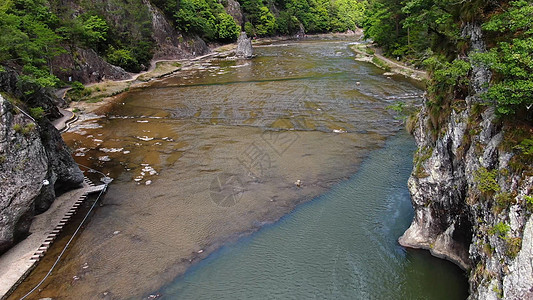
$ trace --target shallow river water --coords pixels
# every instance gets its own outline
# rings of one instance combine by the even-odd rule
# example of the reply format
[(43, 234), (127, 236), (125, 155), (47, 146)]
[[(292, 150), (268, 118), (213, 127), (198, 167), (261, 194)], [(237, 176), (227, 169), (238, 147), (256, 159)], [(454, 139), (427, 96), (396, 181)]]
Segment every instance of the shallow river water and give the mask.
[[(64, 135), (78, 161), (110, 174), (115, 179), (103, 202), (51, 277), (33, 297), (51, 297), (59, 299), (131, 299), (148, 298), (158, 294), (167, 299), (305, 299), (309, 298), (384, 299), (460, 299), (466, 296), (466, 279), (459, 269), (422, 251), (408, 251), (397, 245), (396, 240), (407, 227), (412, 216), (406, 184), (414, 148), (412, 139), (402, 131), (402, 124), (387, 107), (399, 100), (415, 105), (420, 103), (422, 90), (406, 80), (387, 77), (372, 65), (355, 61), (349, 47), (350, 41), (317, 40), (256, 47), (254, 59), (239, 61), (218, 60), (200, 61), (171, 77), (159, 80), (147, 87), (134, 89), (123, 95), (101, 115), (90, 116)], [(46, 264), (41, 264), (17, 292), (30, 288), (46, 271)], [(297, 205), (307, 203), (288, 215)]]

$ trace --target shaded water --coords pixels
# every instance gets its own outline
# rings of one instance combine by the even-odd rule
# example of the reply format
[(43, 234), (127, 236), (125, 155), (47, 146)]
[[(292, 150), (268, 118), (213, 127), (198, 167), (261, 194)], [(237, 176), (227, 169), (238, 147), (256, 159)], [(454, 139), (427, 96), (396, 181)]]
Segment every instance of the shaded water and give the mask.
[(397, 239), (409, 225), (413, 212), (405, 183), (412, 169), (411, 158), (407, 154), (415, 150), (411, 137), (404, 133), (391, 139), (384, 148), (374, 152), (364, 161), (360, 170), (350, 179), (337, 185), (324, 194), (285, 217), (275, 224), (240, 242), (223, 247), (179, 278), (159, 291), (163, 299), (376, 299), (465, 299), (467, 295), (467, 283), (463, 272), (451, 263), (431, 256), (425, 251), (407, 251), (397, 243)]
[[(98, 299), (137, 299), (161, 288), (224, 244), (249, 234), (287, 214), (297, 205), (321, 195), (356, 172), (364, 158), (401, 130), (402, 126), (386, 107), (398, 100), (415, 104), (420, 102), (421, 90), (407, 81), (384, 77), (383, 72), (369, 64), (354, 61), (346, 41), (309, 41), (256, 48), (257, 58), (244, 61), (211, 60), (199, 62), (174, 76), (156, 82), (145, 88), (134, 89), (120, 97), (112, 108), (100, 115), (91, 116), (64, 135), (79, 162), (100, 169), (115, 178), (103, 203), (51, 277), (35, 297)], [(401, 225), (386, 227), (387, 245), (384, 252), (396, 264), (402, 265), (405, 258), (401, 249), (389, 243), (405, 228), (411, 216), (402, 214)], [(362, 255), (373, 250), (369, 242), (361, 256), (358, 272), (380, 286), (392, 281), (376, 273), (366, 275), (375, 263)], [(354, 216), (376, 216), (376, 225), (381, 219), (377, 212), (388, 211), (384, 201), (368, 212), (353, 201)], [(18, 291), (28, 290), (47, 270), (42, 263)], [(349, 245), (330, 249), (316, 241), (317, 250), (326, 247), (332, 256), (348, 257)], [(412, 148), (404, 147), (400, 155), (408, 161), (412, 155)], [(452, 274), (445, 262), (438, 262), (438, 272)], [(339, 236), (347, 235), (350, 227), (339, 229)], [(313, 258), (302, 256), (295, 264)], [(300, 188), (293, 183), (298, 179), (303, 183)], [(399, 271), (408, 273), (411, 267), (407, 266)], [(354, 235), (365, 233), (354, 228)], [(405, 179), (402, 192), (405, 196)], [(399, 202), (407, 206), (405, 199)]]

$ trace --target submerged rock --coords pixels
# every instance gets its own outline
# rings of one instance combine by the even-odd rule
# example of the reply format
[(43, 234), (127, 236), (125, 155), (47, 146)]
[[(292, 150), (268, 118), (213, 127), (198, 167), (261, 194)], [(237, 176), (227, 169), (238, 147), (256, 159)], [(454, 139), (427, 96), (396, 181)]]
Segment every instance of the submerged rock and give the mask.
[(238, 43), (236, 51), (236, 57), (241, 58), (251, 58), (253, 55), (253, 50), (251, 40), (252, 39), (248, 38), (245, 32), (241, 32), (237, 42)]

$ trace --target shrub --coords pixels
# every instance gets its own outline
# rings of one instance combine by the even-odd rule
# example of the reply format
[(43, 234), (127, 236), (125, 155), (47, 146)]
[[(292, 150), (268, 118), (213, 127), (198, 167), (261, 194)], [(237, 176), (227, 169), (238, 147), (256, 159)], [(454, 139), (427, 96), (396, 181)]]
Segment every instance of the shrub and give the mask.
[(533, 139), (524, 139), (520, 144), (514, 147), (516, 149), (520, 151), (521, 151), (522, 154), (527, 155), (533, 155)]
[(29, 123), (27, 124), (22, 128), (21, 133), (25, 135), (27, 135), (34, 130), (35, 126), (35, 123)]
[(386, 64), (383, 60), (380, 59), (375, 56), (372, 58), (372, 62), (377, 66), (382, 69), (383, 69), (388, 72), (391, 71), (391, 70), (390, 66)]
[(510, 229), (510, 225), (507, 224), (503, 222), (500, 222), (495, 225), (489, 230), (489, 234), (496, 235), (497, 235), (501, 238), (505, 238)]
[(495, 195), (494, 198), (496, 202), (496, 210), (498, 213), (505, 209), (507, 209), (510, 205), (514, 203), (514, 199), (513, 195), (509, 192), (502, 192)]
[(496, 179), (497, 174), (497, 170), (488, 171), (486, 168), (482, 167), (474, 172), (474, 179), (477, 184), (478, 189), (482, 192), (485, 193), (497, 192), (500, 191), (500, 187), (497, 182)]
[(78, 91), (83, 91), (85, 88), (83, 84), (78, 81), (74, 81), (73, 83), (72, 81), (71, 87), (73, 90)]
[(218, 38), (223, 41), (232, 41), (236, 40), (240, 32), (240, 28), (239, 27), (233, 18), (233, 17), (226, 13), (221, 13), (218, 15), (219, 23), (217, 26)]
[(20, 124), (16, 124), (14, 125), (13, 126), (13, 130), (15, 130), (15, 132), (20, 133), (22, 132), (22, 126)]
[(415, 168), (414, 173), (413, 175), (418, 178), (424, 178), (429, 176), (429, 175), (425, 170), (423, 166), (423, 164), (426, 160), (430, 158), (433, 152), (433, 148), (429, 147), (425, 147), (421, 149), (420, 149), (415, 153), (414, 158), (414, 162)]
[(522, 239), (518, 237), (514, 237), (516, 238), (510, 238), (506, 240), (506, 252), (505, 252), (507, 256), (513, 259), (516, 257), (521, 249), (522, 241)]
[(130, 50), (126, 49), (116, 49), (111, 45), (107, 54), (107, 61), (110, 63), (121, 67), (128, 71), (132, 71), (135, 72), (138, 68), (138, 62)]
[(246, 22), (244, 26), (244, 30), (246, 33), (248, 37), (256, 36), (255, 35), (255, 31), (254, 27), (251, 22)]
[(528, 211), (533, 211), (533, 196), (526, 195), (525, 194), (524, 199), (526, 203), (526, 207)]
[(35, 120), (39, 120), (43, 118), (45, 112), (43, 108), (41, 107), (36, 107), (34, 108), (30, 108), (30, 114)]

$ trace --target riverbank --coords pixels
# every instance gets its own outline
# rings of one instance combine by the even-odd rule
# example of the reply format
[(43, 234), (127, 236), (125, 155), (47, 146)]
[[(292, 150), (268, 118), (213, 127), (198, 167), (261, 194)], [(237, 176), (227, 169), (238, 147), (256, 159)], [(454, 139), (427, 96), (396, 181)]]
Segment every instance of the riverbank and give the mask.
[[(207, 61), (211, 59), (236, 59), (234, 56), (237, 45), (235, 42), (214, 47), (211, 49), (211, 53), (190, 59), (160, 60), (152, 61), (148, 70), (144, 72), (133, 74), (130, 79), (122, 80), (107, 80), (100, 82), (85, 85), (84, 89), (73, 93), (71, 89), (60, 89), (57, 93), (59, 97), (67, 97), (71, 101), (69, 111), (76, 113), (100, 113), (104, 111), (119, 98), (121, 94), (135, 88), (140, 88), (148, 86), (152, 81), (164, 78), (173, 75), (178, 72), (200, 66), (201, 62)], [(363, 34), (362, 30), (350, 33), (332, 33), (308, 35), (301, 38), (297, 38), (293, 36), (284, 36), (252, 39), (252, 46), (262, 46), (278, 42), (293, 40), (309, 40), (350, 37), (360, 39)]]
[(408, 103), (420, 101), (420, 90), (405, 80), (392, 80), (382, 76), (382, 71), (369, 64), (355, 62), (348, 46), (356, 38), (348, 40), (306, 41), (256, 49), (257, 57), (250, 61), (212, 60), (200, 68), (153, 81), (148, 88), (131, 89), (105, 114), (65, 133), (64, 137), (79, 162), (97, 168), (115, 179), (102, 204), (39, 296), (56, 298), (74, 296), (88, 299), (112, 295), (113, 299), (138, 298), (161, 287), (224, 244), (235, 240), (279, 219), (299, 204), (313, 199), (357, 171), (362, 159), (402, 128), (401, 121), (395, 119), (387, 107), (401, 97), (411, 94), (411, 99), (402, 99)]
[(422, 82), (430, 78), (426, 71), (420, 70), (404, 64), (399, 61), (395, 61), (388, 58), (382, 55), (380, 49), (374, 47), (370, 44), (354, 44), (356, 45), (351, 45), (350, 49), (356, 54), (356, 60), (365, 62), (369, 62), (382, 69), (389, 73), (388, 75), (399, 74), (412, 79)]

